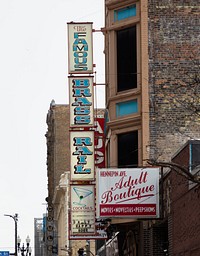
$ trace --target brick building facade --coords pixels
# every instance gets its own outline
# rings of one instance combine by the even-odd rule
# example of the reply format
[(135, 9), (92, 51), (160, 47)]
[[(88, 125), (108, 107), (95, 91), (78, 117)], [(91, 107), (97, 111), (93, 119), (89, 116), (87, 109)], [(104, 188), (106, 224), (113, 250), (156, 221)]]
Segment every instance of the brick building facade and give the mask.
[[(105, 5), (105, 26), (104, 30), (105, 38), (106, 75), (106, 101), (109, 119), (107, 123), (107, 136), (109, 140), (106, 145), (107, 155), (107, 167), (129, 167), (143, 166), (165, 162), (164, 172), (160, 187), (162, 192), (160, 196), (161, 215), (159, 220), (152, 220), (144, 221), (131, 219), (127, 220), (120, 220), (112, 219), (113, 226), (120, 231), (118, 238), (120, 251), (118, 255), (148, 256), (181, 255), (198, 255), (198, 250), (184, 251), (180, 244), (179, 251), (175, 245), (177, 240), (173, 224), (175, 215), (179, 217), (180, 211), (173, 215), (171, 199), (172, 193), (169, 176), (174, 174), (174, 170), (165, 167), (171, 162), (172, 157), (184, 143), (191, 139), (200, 139), (199, 98), (199, 60), (200, 46), (199, 42), (200, 28), (200, 11), (198, 1), (164, 0), (123, 1), (115, 0), (106, 0)], [(122, 142), (126, 135), (133, 144), (133, 148), (123, 147), (124, 157), (123, 162), (119, 153), (126, 141)], [(124, 242), (132, 231), (136, 239), (132, 239), (133, 247)], [(189, 199), (185, 208), (191, 208)], [(129, 160), (125, 160), (125, 155), (130, 155)], [(199, 197), (194, 196), (195, 203)], [(134, 156), (133, 152), (138, 152)], [(188, 221), (188, 225), (193, 224)], [(173, 208), (175, 212), (177, 208)]]
[(61, 174), (62, 174), (69, 170), (69, 161), (70, 157), (69, 146), (69, 106), (67, 109), (66, 105), (56, 104), (52, 101), (50, 108), (47, 115), (47, 120), (46, 120), (48, 128), (46, 135), (47, 141), (47, 161), (48, 183), (48, 191), (49, 195), (48, 196), (50, 201), (52, 202), (54, 194), (55, 187), (59, 185), (60, 178)]
[[(189, 139), (200, 139), (199, 126), (199, 70), (199, 60), (200, 46), (199, 42), (200, 28), (200, 24), (199, 20), (200, 14), (199, 4), (195, 1), (149, 1), (149, 6), (148, 10), (149, 20), (148, 26), (149, 36), (149, 76), (150, 124), (149, 128), (150, 134), (150, 153), (149, 158), (157, 161), (155, 162), (169, 162), (177, 160), (178, 156), (173, 160), (172, 157)], [(199, 255), (199, 240), (199, 200), (198, 196), (199, 186), (197, 183), (195, 189), (190, 190), (188, 186), (188, 178), (178, 175), (173, 169), (169, 174), (164, 177), (164, 215), (162, 220), (155, 224), (166, 230), (167, 238), (163, 248), (168, 248), (168, 255), (176, 256), (181, 255)], [(189, 161), (185, 163), (183, 153), (179, 157), (179, 164), (185, 167), (190, 173), (191, 164)], [(179, 195), (182, 199), (178, 200)], [(153, 255), (161, 255), (159, 254), (150, 254)]]
[(148, 24), (149, 38), (149, 78), (150, 122), (150, 142), (151, 144), (150, 157), (155, 158), (170, 160), (171, 156), (190, 138), (199, 138), (199, 117), (196, 112), (199, 99), (199, 83), (195, 78), (199, 72), (200, 36), (200, 21), (199, 23), (200, 12), (198, 0), (186, 1), (175, 0), (171, 1), (161, 0), (150, 0), (148, 3), (148, 14), (149, 20)]
[(70, 159), (69, 136), (69, 106), (65, 105), (61, 105), (55, 104), (54, 99), (50, 105), (48, 112), (46, 121), (47, 125), (46, 141), (47, 145), (47, 168), (48, 188), (47, 207), (46, 230), (45, 240), (46, 244), (45, 245), (47, 249), (47, 256), (55, 255), (61, 252), (60, 249), (65, 249), (65, 246), (69, 247), (69, 243), (67, 235), (68, 224), (67, 221), (68, 218), (66, 213), (68, 204), (67, 201), (67, 174), (70, 170), (70, 165), (69, 163)]
[[(106, 137), (106, 161), (107, 167), (128, 167), (146, 166), (150, 163), (170, 162), (174, 161), (182, 165), (184, 157), (179, 158), (177, 152), (189, 139), (200, 139), (199, 98), (199, 79), (197, 75), (199, 71), (199, 48), (200, 23), (199, 2), (192, 0), (144, 0), (140, 1), (128, 0), (123, 1), (115, 0), (105, 0), (105, 26), (102, 30), (105, 36), (106, 78), (106, 106), (107, 110)], [(199, 183), (188, 190), (188, 178), (178, 175), (172, 169), (163, 167), (163, 179), (161, 179), (161, 193), (160, 197), (161, 215), (159, 220), (118, 219), (113, 217), (110, 228), (112, 232), (119, 231), (117, 237), (119, 245), (118, 255), (141, 256), (200, 256), (198, 244), (200, 232), (199, 227)], [(66, 114), (66, 105), (55, 105), (52, 101), (47, 118), (48, 131), (46, 135), (47, 139), (48, 200), (48, 205), (51, 209), (53, 203), (53, 211), (48, 211), (48, 217), (54, 218), (64, 211), (60, 199), (65, 200), (62, 194), (63, 190), (61, 176), (69, 171), (69, 138), (67, 134), (69, 127), (69, 108)], [(67, 238), (60, 237), (60, 248), (68, 244)], [(188, 173), (191, 164), (187, 162)], [(62, 222), (56, 226), (62, 228)], [(58, 194), (55, 189), (60, 189)], [(176, 157), (172, 157), (176, 152)], [(54, 241), (50, 245), (54, 246)]]
[[(200, 229), (200, 223), (199, 219), (200, 213), (200, 182), (199, 178), (200, 170), (200, 140), (190, 140), (182, 146), (175, 154), (172, 159), (172, 163), (180, 165), (186, 169), (186, 173), (184, 176), (183, 172), (177, 171), (171, 171), (167, 177), (166, 181), (171, 192), (170, 195), (170, 199), (171, 209), (167, 217), (172, 219), (172, 222), (170, 223), (172, 231), (171, 240), (169, 236), (169, 242), (171, 246), (171, 251), (173, 256), (183, 255), (187, 255), (198, 256), (200, 253), (200, 245), (199, 241)], [(197, 178), (195, 183), (187, 175), (187, 171), (195, 177)]]

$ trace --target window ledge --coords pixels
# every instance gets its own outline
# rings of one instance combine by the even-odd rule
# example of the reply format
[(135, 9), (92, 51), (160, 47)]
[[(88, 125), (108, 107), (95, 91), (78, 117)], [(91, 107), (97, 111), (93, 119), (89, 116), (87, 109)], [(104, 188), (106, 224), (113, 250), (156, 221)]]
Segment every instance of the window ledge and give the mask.
[(117, 101), (121, 100), (120, 101), (120, 102), (124, 100), (128, 100), (129, 98), (132, 99), (138, 96), (139, 94), (140, 96), (141, 90), (139, 89), (136, 89), (132, 90), (120, 92), (117, 94), (113, 96), (109, 96), (108, 98), (107, 107), (107, 109), (110, 104), (110, 102)]
[(106, 123), (107, 128), (112, 130), (117, 129), (119, 129), (129, 127), (131, 126), (133, 129), (133, 126), (140, 126), (141, 124), (141, 116), (139, 115), (134, 115), (134, 118), (133, 115), (129, 115), (131, 116), (127, 116), (122, 118), (118, 118), (113, 121), (110, 121)]

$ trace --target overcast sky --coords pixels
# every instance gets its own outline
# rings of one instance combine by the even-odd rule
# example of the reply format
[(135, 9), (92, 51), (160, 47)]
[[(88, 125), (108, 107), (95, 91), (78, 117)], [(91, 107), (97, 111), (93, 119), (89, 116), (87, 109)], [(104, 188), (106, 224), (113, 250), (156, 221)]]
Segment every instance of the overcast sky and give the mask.
[[(18, 232), (24, 243), (27, 235), (29, 235), (33, 246), (34, 238), (34, 218), (40, 218), (46, 211), (45, 199), (47, 195), (46, 141), (44, 136), (47, 130), (46, 117), (52, 98), (58, 104), (65, 104), (69, 102), (68, 96), (67, 37), (67, 22), (94, 22), (93, 28), (97, 30), (104, 26), (104, 0), (98, 0), (5, 0), (0, 0), (0, 96), (1, 121), (0, 130), (1, 139), (0, 154), (0, 251), (8, 250), (14, 253), (14, 221), (10, 218), (3, 215), (19, 213)], [(93, 36), (94, 40), (94, 62), (97, 66), (97, 83), (104, 83), (103, 34), (95, 32)], [(99, 85), (97, 93), (98, 98), (97, 107), (104, 107), (104, 87)]]

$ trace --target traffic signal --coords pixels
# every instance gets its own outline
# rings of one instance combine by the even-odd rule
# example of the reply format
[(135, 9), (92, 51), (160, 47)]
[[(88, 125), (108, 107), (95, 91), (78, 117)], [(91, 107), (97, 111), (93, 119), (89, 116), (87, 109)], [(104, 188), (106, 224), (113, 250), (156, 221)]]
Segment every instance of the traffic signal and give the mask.
[(84, 249), (83, 248), (79, 248), (78, 252), (78, 256), (83, 256), (84, 254)]

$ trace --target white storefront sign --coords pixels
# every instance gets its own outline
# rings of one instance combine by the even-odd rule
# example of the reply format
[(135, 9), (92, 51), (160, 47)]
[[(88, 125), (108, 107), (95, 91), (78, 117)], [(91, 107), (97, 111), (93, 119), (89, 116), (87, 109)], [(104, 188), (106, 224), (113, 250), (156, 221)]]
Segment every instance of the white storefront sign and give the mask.
[(159, 168), (152, 168), (114, 169), (97, 169), (96, 173), (97, 177), (97, 217), (121, 217), (125, 218), (129, 217), (146, 218), (144, 217), (153, 218), (159, 218)]

